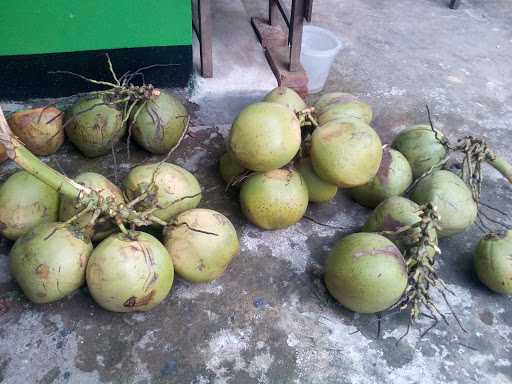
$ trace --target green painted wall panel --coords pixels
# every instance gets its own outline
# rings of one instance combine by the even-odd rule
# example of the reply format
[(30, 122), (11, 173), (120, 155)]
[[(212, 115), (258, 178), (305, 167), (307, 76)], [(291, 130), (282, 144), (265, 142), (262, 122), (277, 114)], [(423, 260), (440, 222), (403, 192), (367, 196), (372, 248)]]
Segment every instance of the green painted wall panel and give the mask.
[(0, 19), (0, 55), (17, 55), (79, 51), (104, 49), (178, 45), (192, 45), (191, 0), (21, 0), (1, 0)]

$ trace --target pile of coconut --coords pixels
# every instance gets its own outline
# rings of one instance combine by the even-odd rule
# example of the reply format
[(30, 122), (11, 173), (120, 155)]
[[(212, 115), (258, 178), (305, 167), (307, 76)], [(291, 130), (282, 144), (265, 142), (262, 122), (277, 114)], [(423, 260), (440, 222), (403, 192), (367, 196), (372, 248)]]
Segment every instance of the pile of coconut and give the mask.
[[(145, 311), (154, 307), (167, 297), (172, 287), (175, 272), (190, 282), (209, 282), (219, 277), (239, 250), (239, 244), (235, 228), (222, 213), (198, 207), (202, 196), (201, 186), (195, 176), (185, 169), (166, 161), (187, 132), (189, 116), (183, 104), (173, 95), (149, 85), (134, 85), (131, 80), (141, 74), (136, 71), (119, 77), (113, 73), (114, 82), (99, 82), (108, 89), (83, 95), (65, 112), (51, 106), (14, 112), (6, 119), (0, 108), (0, 142), (4, 157), (13, 160), (23, 169), (8, 177), (0, 188), (0, 233), (14, 243), (10, 252), (10, 267), (12, 275), (27, 297), (35, 303), (50, 303), (65, 297), (86, 283), (94, 300), (105, 309), (118, 312)], [(167, 154), (161, 162), (136, 166), (130, 170), (121, 187), (116, 185), (101, 174), (90, 172), (82, 173), (72, 180), (46, 165), (36, 155), (54, 154), (63, 143), (65, 136), (87, 157), (106, 156), (123, 137), (127, 137), (128, 147), (132, 137), (143, 148), (155, 154)]]
[[(169, 294), (175, 273), (192, 282), (209, 282), (221, 276), (240, 248), (236, 231), (227, 217), (213, 210), (197, 208), (202, 198), (200, 183), (189, 171), (166, 161), (187, 132), (189, 117), (185, 106), (173, 95), (148, 85), (132, 85), (138, 71), (118, 77), (113, 73), (114, 82), (99, 82), (108, 89), (83, 96), (65, 113), (52, 106), (15, 112), (6, 119), (0, 109), (0, 142), (5, 156), (24, 169), (10, 176), (0, 187), (0, 234), (14, 242), (10, 255), (11, 273), (27, 297), (35, 303), (49, 303), (65, 297), (86, 283), (94, 300), (105, 309), (121, 312), (150, 310)], [(411, 321), (426, 313), (434, 319), (445, 319), (431, 290), (437, 289), (445, 301), (449, 292), (437, 272), (439, 254), (438, 239), (466, 231), (484, 212), (482, 208), (497, 209), (481, 202), (482, 164), (487, 162), (512, 183), (512, 165), (496, 155), (481, 138), (465, 137), (453, 142), (434, 127), (428, 110), (429, 123), (406, 128), (388, 145), (384, 145), (372, 125), (372, 107), (350, 94), (339, 92), (325, 94), (311, 107), (292, 89), (277, 87), (261, 100), (244, 108), (233, 122), (225, 153), (220, 160), (220, 172), (228, 187), (239, 189), (240, 210), (251, 223), (267, 231), (291, 226), (303, 218), (310, 203), (327, 203), (342, 189), (346, 190), (355, 201), (373, 210), (361, 231), (344, 237), (332, 248), (325, 265), (325, 287), (340, 304), (359, 313), (409, 310)], [(72, 180), (49, 167), (34, 155), (54, 154), (66, 137), (87, 157), (106, 156), (123, 137), (156, 154), (168, 154), (161, 162), (133, 167), (120, 187), (98, 173), (84, 172)], [(497, 293), (512, 294), (512, 232), (493, 231), (482, 238), (475, 254), (475, 269), (482, 282)], [(455, 168), (447, 167), (449, 156), (455, 157)], [(152, 234), (155, 228), (162, 228), (159, 239)]]
[[(446, 301), (448, 290), (436, 271), (439, 254), (438, 238), (462, 233), (474, 223), (481, 208), (480, 195), (483, 162), (487, 162), (512, 182), (512, 168), (505, 160), (496, 156), (483, 140), (471, 137), (461, 138), (454, 145), (434, 127), (427, 107), (429, 122), (407, 128), (398, 134), (390, 145), (383, 145), (372, 125), (373, 112), (369, 105), (350, 94), (339, 92), (323, 94), (311, 108), (291, 89), (279, 87), (267, 94), (264, 99), (243, 109), (233, 123), (228, 140), (226, 153), (220, 158), (220, 172), (229, 187), (239, 188), (241, 210), (248, 220), (260, 228), (271, 230), (288, 227), (304, 217), (309, 202), (324, 203), (333, 199), (339, 189), (345, 189), (356, 202), (373, 209), (360, 233), (347, 235), (334, 246), (325, 264), (325, 281), (328, 291), (344, 306), (359, 313), (380, 313), (384, 311), (409, 310), (412, 322), (425, 313), (435, 319), (445, 319), (431, 293), (436, 288)], [(512, 249), (512, 231), (484, 236), (475, 254), (476, 271), (483, 283), (496, 292), (512, 294), (512, 262), (509, 256)], [(462, 154), (459, 166), (462, 172), (445, 169), (450, 154)]]

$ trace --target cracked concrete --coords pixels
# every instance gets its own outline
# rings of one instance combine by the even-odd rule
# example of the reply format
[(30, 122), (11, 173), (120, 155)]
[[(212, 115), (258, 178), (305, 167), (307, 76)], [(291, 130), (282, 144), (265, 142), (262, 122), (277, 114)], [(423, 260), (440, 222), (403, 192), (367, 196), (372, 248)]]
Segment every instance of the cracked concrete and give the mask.
[[(195, 173), (205, 192), (201, 206), (219, 210), (236, 225), (242, 249), (223, 276), (211, 284), (192, 285), (177, 279), (170, 296), (150, 313), (110, 314), (95, 305), (85, 287), (58, 303), (40, 306), (31, 304), (23, 297), (8, 273), (7, 252), (12, 243), (0, 241), (0, 383), (39, 383), (208, 384), (283, 383), (329, 384), (334, 383), (512, 383), (512, 299), (494, 294), (479, 283), (472, 268), (472, 253), (481, 234), (476, 225), (466, 233), (440, 241), (443, 256), (439, 265), (440, 274), (457, 295), (450, 300), (468, 333), (461, 331), (450, 317), (450, 325), (440, 324), (424, 337), (419, 334), (431, 324), (425, 317), (399, 344), (395, 343), (406, 330), (408, 317), (403, 313), (383, 319), (381, 339), (376, 339), (376, 317), (357, 315), (341, 307), (328, 295), (322, 281), (322, 268), (328, 251), (337, 240), (364, 224), (368, 210), (355, 204), (341, 191), (332, 203), (310, 206), (308, 216), (344, 229), (326, 228), (305, 220), (285, 230), (265, 232), (247, 223), (240, 212), (235, 192), (226, 192), (216, 168), (231, 121), (241, 108), (275, 86), (264, 63), (261, 49), (255, 45), (250, 52), (253, 77), (261, 70), (261, 83), (247, 82), (224, 69), (217, 80), (231, 78), (230, 91), (223, 95), (222, 86), (202, 82), (194, 94), (192, 138), (188, 136), (171, 160)], [(451, 11), (444, 0), (397, 0), (393, 2), (324, 0), (316, 3), (313, 23), (334, 30), (347, 45), (335, 62), (326, 89), (351, 92), (368, 101), (375, 109), (374, 127), (386, 143), (402, 128), (425, 120), (425, 103), (433, 109), (436, 125), (452, 138), (469, 133), (486, 137), (496, 151), (511, 161), (512, 77), (512, 5), (507, 1), (463, 1), (458, 11)], [(57, 154), (44, 160), (74, 176), (84, 170), (97, 171), (114, 180), (114, 167), (109, 155), (97, 161), (84, 160), (68, 143)], [(508, 212), (512, 211), (512, 187), (491, 170), (487, 168), (483, 199)], [(249, 18), (238, 3), (231, 8), (222, 0), (216, 15), (219, 37), (231, 32), (226, 23), (235, 16)], [(126, 160), (124, 147), (119, 146), (120, 181), (133, 163), (158, 159), (133, 149), (131, 164)], [(242, 59), (226, 47), (215, 63), (235, 67)], [(262, 14), (264, 4), (245, 0), (245, 9), (252, 15)], [(16, 169), (11, 163), (0, 166), (1, 180)], [(254, 38), (249, 27), (241, 34), (247, 45)], [(13, 110), (20, 105), (3, 104)]]

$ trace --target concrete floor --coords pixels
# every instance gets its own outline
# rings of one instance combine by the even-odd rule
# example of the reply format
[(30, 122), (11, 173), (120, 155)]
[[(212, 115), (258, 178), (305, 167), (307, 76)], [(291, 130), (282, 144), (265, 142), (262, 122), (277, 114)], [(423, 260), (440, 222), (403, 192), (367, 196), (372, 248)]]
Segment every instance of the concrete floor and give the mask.
[[(468, 333), (462, 332), (452, 319), (450, 326), (440, 324), (422, 339), (418, 334), (430, 324), (426, 318), (397, 346), (396, 342), (406, 329), (407, 314), (384, 319), (381, 339), (375, 338), (377, 328), (374, 317), (360, 316), (343, 309), (328, 296), (322, 282), (322, 265), (333, 243), (363, 223), (368, 213), (340, 192), (333, 203), (311, 206), (307, 214), (323, 222), (348, 228), (343, 231), (322, 227), (305, 220), (283, 231), (264, 232), (247, 223), (241, 215), (235, 195), (225, 194), (215, 163), (222, 152), (229, 124), (242, 106), (256, 99), (275, 85), (248, 24), (248, 16), (239, 2), (216, 1), (216, 80), (198, 79), (191, 100), (201, 105), (194, 108), (193, 137), (188, 137), (171, 160), (195, 173), (205, 190), (202, 206), (216, 209), (228, 216), (238, 228), (242, 248), (224, 276), (209, 285), (191, 285), (177, 279), (171, 295), (159, 307), (148, 313), (122, 315), (105, 312), (95, 305), (85, 289), (57, 303), (38, 307), (27, 302), (8, 274), (8, 242), (1, 242), (0, 269), (0, 383), (177, 383), (181, 384), (310, 383), (512, 383), (512, 299), (491, 293), (477, 281), (472, 268), (472, 253), (482, 233), (474, 226), (469, 232), (441, 241), (443, 256), (439, 266), (440, 274), (457, 295), (451, 300)], [(386, 143), (403, 127), (426, 121), (424, 104), (431, 105), (437, 125), (452, 137), (470, 133), (486, 137), (497, 152), (511, 160), (512, 80), (512, 5), (509, 1), (463, 1), (459, 10), (451, 11), (444, 0), (349, 1), (325, 0), (315, 2), (314, 23), (331, 29), (341, 37), (347, 46), (337, 59), (326, 88), (351, 92), (368, 101), (375, 108), (374, 126)], [(98, 171), (113, 178), (113, 163), (108, 156), (96, 163), (84, 160), (68, 145), (47, 162), (73, 176), (83, 170)], [(483, 199), (508, 212), (512, 209), (511, 186), (488, 169)], [(244, 1), (245, 8), (252, 16), (261, 13), (264, 2)], [(238, 40), (251, 49), (245, 54), (231, 52)], [(3, 164), (0, 171), (2, 178), (13, 171), (13, 165)], [(121, 174), (131, 166), (119, 153)], [(235, 34), (229, 28), (236, 25), (243, 29)], [(148, 155), (137, 152), (135, 162)], [(236, 67), (240, 62), (248, 68), (242, 71)]]

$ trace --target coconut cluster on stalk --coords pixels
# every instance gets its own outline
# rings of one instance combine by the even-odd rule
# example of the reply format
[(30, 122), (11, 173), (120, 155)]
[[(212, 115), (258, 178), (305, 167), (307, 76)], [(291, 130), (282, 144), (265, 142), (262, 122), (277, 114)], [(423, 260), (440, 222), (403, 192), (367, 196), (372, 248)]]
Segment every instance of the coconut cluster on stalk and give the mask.
[[(199, 182), (189, 171), (166, 161), (182, 140), (187, 130), (189, 117), (185, 107), (173, 96), (150, 85), (135, 86), (130, 82), (141, 74), (140, 70), (117, 77), (108, 60), (114, 82), (98, 81), (81, 77), (90, 82), (108, 87), (105, 91), (92, 92), (79, 98), (65, 114), (53, 107), (16, 112), (10, 115), (7, 122), (0, 108), (0, 147), (7, 158), (14, 160), (23, 170), (9, 177), (0, 188), (0, 230), (3, 236), (15, 241), (10, 254), (11, 273), (26, 296), (35, 303), (48, 303), (61, 299), (86, 283), (94, 300), (105, 309), (117, 312), (145, 311), (153, 308), (167, 297), (172, 287), (175, 271), (183, 278), (193, 282), (209, 282), (221, 276), (239, 249), (237, 233), (230, 221), (219, 212), (198, 208), (202, 194)], [(88, 158), (108, 154), (127, 131), (128, 144), (132, 136), (143, 149), (158, 154), (167, 154), (161, 162), (134, 167), (126, 177), (122, 189), (100, 174), (92, 172), (82, 173), (72, 180), (49, 167), (33, 154), (53, 154), (64, 141), (64, 132), (72, 143)], [(162, 242), (144, 230), (162, 227)]]
[[(353, 199), (363, 205), (374, 209), (360, 233), (348, 236), (337, 243), (328, 257), (325, 273), (325, 281), (328, 290), (341, 304), (354, 311), (366, 313), (378, 313), (379, 319), (387, 313), (407, 310), (410, 314), (409, 326), (421, 316), (429, 317), (434, 321), (432, 327), (440, 320), (448, 323), (447, 317), (440, 309), (434, 297), (440, 297), (463, 330), (463, 326), (449, 302), (449, 297), (452, 293), (438, 275), (438, 259), (441, 253), (438, 244), (438, 238), (451, 236), (465, 231), (476, 222), (485, 229), (482, 217), (493, 223), (504, 225), (483, 212), (482, 207), (501, 213), (499, 209), (481, 202), (482, 163), (487, 162), (512, 183), (512, 167), (502, 158), (496, 156), (482, 139), (466, 136), (452, 145), (443, 133), (435, 129), (427, 106), (429, 123), (408, 128), (399, 133), (389, 149), (386, 145), (379, 170), (374, 178), (366, 184), (349, 190)], [(512, 279), (512, 260), (509, 256), (512, 243), (510, 231), (488, 234), (480, 241), (475, 256), (475, 268), (481, 281), (492, 290), (504, 294), (511, 294), (510, 283)], [(463, 154), (460, 164), (460, 174), (445, 168), (450, 154)], [(381, 278), (391, 272), (390, 284), (380, 287)], [(394, 247), (381, 244), (385, 236), (393, 243)], [(398, 294), (395, 288), (403, 281)], [(432, 290), (436, 290), (440, 296), (432, 295)], [(370, 232), (375, 237), (366, 237)], [(375, 293), (371, 289), (378, 289), (379, 293)], [(404, 272), (399, 272), (400, 265)]]

